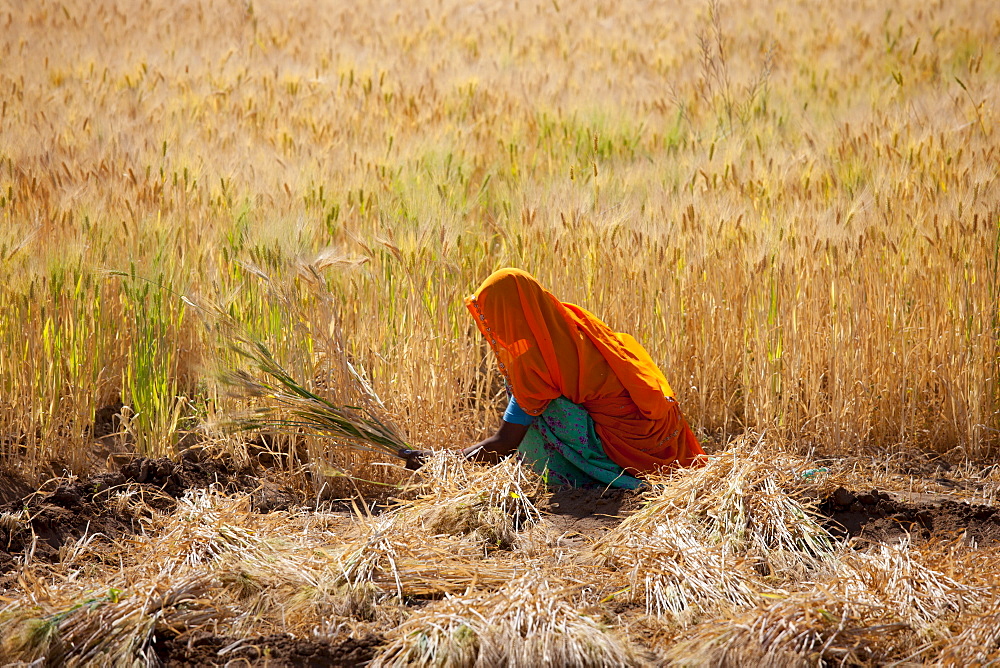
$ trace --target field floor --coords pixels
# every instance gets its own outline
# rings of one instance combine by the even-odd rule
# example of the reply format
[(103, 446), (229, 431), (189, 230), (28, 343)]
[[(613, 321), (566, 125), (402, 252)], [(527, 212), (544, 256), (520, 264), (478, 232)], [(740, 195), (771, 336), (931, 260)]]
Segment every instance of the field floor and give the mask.
[(548, 650), (547, 665), (701, 665), (960, 664), (997, 661), (1000, 648), (995, 630), (1000, 541), (1000, 478), (993, 467), (956, 469), (942, 459), (918, 456), (895, 462), (811, 461), (768, 451), (763, 438), (745, 438), (712, 458), (708, 466), (659, 480), (648, 491), (548, 489), (512, 460), (495, 467), (474, 466), (440, 454), (408, 482), (374, 497), (322, 501), (308, 498), (286, 473), (192, 448), (177, 461), (133, 457), (109, 473), (49, 480), (35, 490), (7, 475), (0, 485), (0, 597), (7, 603), (0, 616), (5, 662), (132, 663), (173, 666), (250, 665), (527, 665)]

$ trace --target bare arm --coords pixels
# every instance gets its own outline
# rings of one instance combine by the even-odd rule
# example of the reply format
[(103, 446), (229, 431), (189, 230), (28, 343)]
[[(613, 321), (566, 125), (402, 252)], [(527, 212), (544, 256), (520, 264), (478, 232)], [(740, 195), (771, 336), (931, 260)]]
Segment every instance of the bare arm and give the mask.
[[(502, 420), (499, 428), (495, 434), (472, 446), (463, 449), (462, 453), (466, 459), (494, 464), (517, 449), (530, 426), (507, 422)], [(406, 460), (406, 468), (413, 470), (420, 468), (424, 462), (432, 453), (426, 450), (411, 450), (405, 449), (399, 451), (399, 456)]]
[(475, 461), (481, 461), (491, 463), (496, 463), (501, 459), (514, 452), (518, 447), (529, 429), (529, 425), (523, 425), (509, 422), (502, 420), (499, 428), (495, 434), (472, 446), (466, 448), (462, 451), (466, 458)]

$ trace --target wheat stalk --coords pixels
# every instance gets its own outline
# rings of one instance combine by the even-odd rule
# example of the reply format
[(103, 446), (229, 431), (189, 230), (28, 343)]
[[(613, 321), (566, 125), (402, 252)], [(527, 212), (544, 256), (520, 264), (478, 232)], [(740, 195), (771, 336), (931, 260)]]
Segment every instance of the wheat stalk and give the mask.
[(230, 423), (232, 428), (243, 430), (270, 429), (285, 433), (309, 433), (331, 439), (338, 445), (358, 450), (381, 453), (404, 458), (400, 451), (407, 448), (406, 440), (391, 421), (375, 414), (375, 407), (385, 408), (375, 392), (353, 365), (345, 361), (347, 373), (345, 377), (352, 390), (367, 400), (365, 407), (336, 404), (306, 388), (305, 384), (292, 377), (277, 361), (264, 343), (250, 338), (243, 338), (232, 345), (232, 349), (250, 362), (265, 376), (258, 379), (242, 369), (221, 374), (222, 383), (236, 395), (268, 400), (269, 404), (257, 407), (252, 414), (238, 417)]

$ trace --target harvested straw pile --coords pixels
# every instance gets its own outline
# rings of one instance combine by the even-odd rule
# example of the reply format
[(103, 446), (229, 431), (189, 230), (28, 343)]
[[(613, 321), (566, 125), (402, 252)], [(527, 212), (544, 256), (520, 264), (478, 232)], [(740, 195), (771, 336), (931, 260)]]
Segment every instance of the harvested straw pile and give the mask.
[(360, 520), (358, 526), (347, 535), (342, 545), (330, 551), (330, 557), (336, 562), (344, 583), (353, 588), (374, 587), (385, 596), (393, 595), (400, 599), (406, 596), (430, 596), (463, 590), (470, 584), (477, 582), (500, 584), (513, 575), (513, 570), (502, 563), (486, 565), (479, 563), (485, 553), (479, 541), (444, 535), (433, 535), (401, 514), (389, 514)]
[(754, 608), (734, 617), (723, 615), (700, 626), (691, 636), (669, 648), (666, 656), (681, 665), (752, 666), (815, 665), (826, 662), (861, 664), (916, 660), (938, 653), (945, 665), (982, 665), (1000, 655), (995, 625), (996, 588), (996, 566), (989, 564), (977, 573), (972, 562), (983, 555), (965, 552), (965, 558), (955, 554), (958, 545), (915, 545), (905, 539), (897, 544), (882, 544), (861, 552), (845, 544), (830, 554), (806, 578), (785, 585), (800, 590), (791, 594), (769, 593)]
[(967, 666), (994, 666), (1000, 664), (1000, 612), (1000, 598), (994, 598), (986, 608), (991, 612), (968, 615), (962, 620), (961, 631), (948, 639), (944, 644), (940, 654), (940, 665), (952, 667)]
[(819, 524), (807, 505), (784, 491), (798, 484), (793, 470), (776, 465), (763, 440), (748, 437), (736, 442), (729, 450), (710, 457), (706, 466), (679, 471), (666, 478), (653, 481), (654, 490), (646, 495), (644, 507), (624, 521), (609, 541), (624, 540), (635, 535), (651, 536), (679, 523), (687, 524), (701, 543), (717, 546), (725, 552), (755, 560), (755, 565), (765, 576), (793, 566), (813, 567), (827, 559), (833, 550), (832, 538)]
[(481, 467), (444, 453), (431, 460), (432, 471), (448, 466), (452, 476), (433, 476), (422, 494), (377, 515), (359, 513), (353, 520), (323, 522), (317, 513), (274, 513), (262, 516), (250, 513), (247, 496), (228, 497), (204, 490), (186, 497), (175, 514), (162, 520), (153, 538), (141, 540), (138, 552), (146, 562), (159, 564), (164, 571), (211, 566), (239, 608), (252, 612), (253, 619), (295, 619), (297, 629), (330, 615), (370, 621), (377, 617), (375, 608), (411, 596), (436, 596), (463, 591), (474, 585), (496, 587), (510, 580), (518, 571), (510, 559), (483, 561), (489, 548), (511, 545), (519, 530), (541, 517), (533, 501), (543, 492), (535, 477), (513, 460), (496, 467)]
[(496, 466), (487, 467), (470, 464), (459, 454), (439, 451), (423, 466), (420, 479), (415, 488), (420, 494), (412, 500), (401, 503), (393, 512), (404, 517), (406, 522), (415, 522), (429, 533), (468, 536), (483, 543), (488, 548), (511, 549), (521, 531), (537, 523), (542, 517), (536, 505), (547, 493), (544, 483), (538, 475), (523, 466), (517, 457), (509, 457)]
[(734, 619), (721, 619), (701, 625), (691, 637), (676, 644), (668, 650), (667, 657), (678, 666), (715, 666), (721, 668), (752, 665), (770, 668), (785, 668), (789, 666), (816, 666), (829, 662), (849, 665), (870, 663), (885, 655), (883, 646), (892, 635), (907, 628), (905, 624), (881, 624), (874, 621), (883, 617), (887, 610), (850, 603), (821, 591), (793, 596), (763, 605)]
[(620, 598), (644, 601), (647, 614), (668, 615), (685, 625), (707, 614), (718, 614), (754, 604), (759, 586), (752, 571), (744, 560), (718, 547), (703, 544), (690, 524), (678, 523), (652, 527), (649, 533), (642, 534), (620, 529), (610, 532), (595, 548), (596, 559), (601, 566), (612, 569), (620, 583)]
[(947, 666), (1000, 665), (1000, 588), (997, 584), (1000, 580), (1000, 546), (960, 551), (955, 551), (951, 545), (948, 549), (926, 555), (924, 559), (934, 559), (934, 565), (963, 581), (988, 595), (980, 596), (976, 604), (968, 605), (956, 616), (945, 617), (948, 623), (946, 629), (934, 629), (942, 631), (933, 647), (928, 647), (928, 652), (937, 651), (939, 664)]
[(897, 545), (881, 545), (867, 552), (844, 551), (835, 565), (833, 574), (826, 581), (831, 589), (846, 600), (882, 607), (891, 612), (892, 617), (915, 628), (920, 628), (948, 616), (954, 616), (964, 610), (978, 608), (992, 594), (989, 588), (965, 584), (927, 565), (927, 558), (922, 555), (919, 548), (905, 540)]
[(359, 516), (343, 543), (330, 553), (337, 562), (344, 583), (348, 588), (378, 591), (401, 599), (405, 596), (437, 596), (464, 591), (468, 586), (497, 587), (513, 577), (519, 572), (510, 556), (497, 555), (488, 561), (482, 561), (490, 552), (512, 548), (523, 530), (537, 522), (542, 517), (535, 504), (546, 492), (540, 478), (512, 457), (491, 468), (476, 465), (453, 453), (442, 452), (434, 455), (425, 465), (409, 491), (417, 493), (412, 499), (401, 501), (379, 516)]
[[(642, 648), (682, 665), (805, 665), (937, 659), (948, 665), (984, 664), (1000, 656), (996, 631), (997, 548), (970, 548), (966, 542), (878, 545), (859, 552), (859, 544), (838, 544), (823, 536), (804, 505), (782, 490), (795, 485), (793, 465), (775, 463), (759, 446), (743, 452), (737, 447), (702, 468), (657, 481), (641, 509), (583, 549), (579, 543), (541, 549), (528, 536), (558, 525), (537, 506), (547, 492), (537, 477), (512, 458), (494, 467), (482, 467), (445, 452), (434, 456), (395, 503), (378, 514), (358, 509), (354, 515), (300, 510), (261, 514), (251, 512), (247, 494), (226, 495), (214, 490), (191, 490), (168, 516), (149, 510), (140, 535), (117, 541), (85, 536), (65, 549), (62, 563), (25, 565), (20, 572), (18, 597), (0, 611), (0, 661), (45, 661), (68, 665), (148, 664), (165, 647), (207, 634), (238, 640), (272, 635), (385, 638), (376, 665), (628, 665), (650, 660)], [(142, 500), (126, 493), (114, 502), (137, 504)], [(773, 573), (778, 564), (791, 564), (784, 573)]]
[(580, 612), (579, 585), (556, 585), (542, 573), (532, 573), (513, 581), (494, 593), (449, 598), (415, 614), (393, 634), (388, 645), (372, 665), (378, 667), (425, 666), (447, 667), (470, 666), (626, 666), (639, 664), (638, 658), (628, 643), (590, 616)]
[(45, 665), (83, 666), (132, 665), (138, 660), (148, 665), (155, 661), (149, 649), (155, 632), (168, 630), (177, 633), (226, 620), (229, 612), (213, 603), (212, 591), (217, 585), (209, 574), (190, 573), (177, 579), (149, 580), (128, 589), (123, 578), (116, 587), (67, 596), (74, 588), (73, 583), (64, 583), (62, 587), (42, 590), (44, 596), (36, 597), (36, 604), (12, 603), (0, 610), (0, 659), (5, 663), (43, 661)]
[[(90, 559), (91, 551), (108, 549), (85, 539), (72, 549), (76, 561), (49, 567), (43, 576), (28, 568), (21, 580), (26, 594), (0, 610), (3, 661), (31, 661), (43, 657), (64, 665), (103, 665), (153, 661), (150, 646), (157, 632), (179, 637), (199, 630), (238, 638), (269, 633), (308, 634), (312, 629), (335, 622), (348, 628), (373, 624), (397, 626), (405, 617), (405, 597), (437, 597), (482, 588), (493, 591), (532, 568), (508, 556), (487, 559), (480, 536), (433, 534), (413, 519), (416, 506), (404, 505), (377, 516), (328, 517), (304, 511), (251, 514), (248, 495), (227, 496), (212, 490), (197, 490), (184, 497), (172, 515), (152, 517), (144, 534), (121, 546), (115, 570), (78, 567)], [(496, 474), (485, 477), (500, 490), (508, 489)], [(523, 474), (510, 482), (512, 490), (524, 482)], [(479, 473), (466, 464), (474, 483)], [(450, 501), (443, 491), (438, 490), (442, 504)], [(517, 472), (514, 466), (497, 471)]]
[(745, 441), (714, 457), (704, 467), (676, 472), (672, 476), (653, 481), (653, 490), (646, 494), (643, 507), (602, 538), (594, 547), (594, 557), (599, 565), (616, 570), (624, 580), (626, 597), (644, 601), (648, 613), (670, 616), (685, 625), (707, 614), (717, 614), (756, 604), (759, 591), (768, 591), (793, 573), (805, 574), (833, 558), (833, 540), (812, 516), (807, 506), (783, 491), (783, 483), (791, 484), (792, 473), (770, 463), (763, 453), (762, 440), (752, 443)]
[(246, 495), (227, 496), (215, 490), (198, 489), (189, 491), (179, 501), (175, 512), (159, 520), (156, 532), (137, 541), (137, 564), (156, 564), (161, 572), (166, 574), (205, 566), (230, 553), (247, 554), (270, 550), (263, 536), (252, 527), (254, 516), (250, 510), (250, 497)]

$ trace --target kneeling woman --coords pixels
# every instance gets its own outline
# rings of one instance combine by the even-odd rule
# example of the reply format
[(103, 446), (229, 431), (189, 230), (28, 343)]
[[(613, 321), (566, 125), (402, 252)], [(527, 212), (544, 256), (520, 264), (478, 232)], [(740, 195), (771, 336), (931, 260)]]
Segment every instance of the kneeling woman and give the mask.
[(490, 275), (466, 304), (493, 350), (512, 397), (497, 433), (464, 451), (469, 458), (493, 462), (518, 450), (526, 463), (557, 485), (638, 488), (642, 474), (695, 464), (705, 454), (680, 411), (668, 382), (644, 349), (629, 335), (616, 333), (593, 314), (573, 304), (560, 302), (530, 275), (517, 269), (502, 269)]

